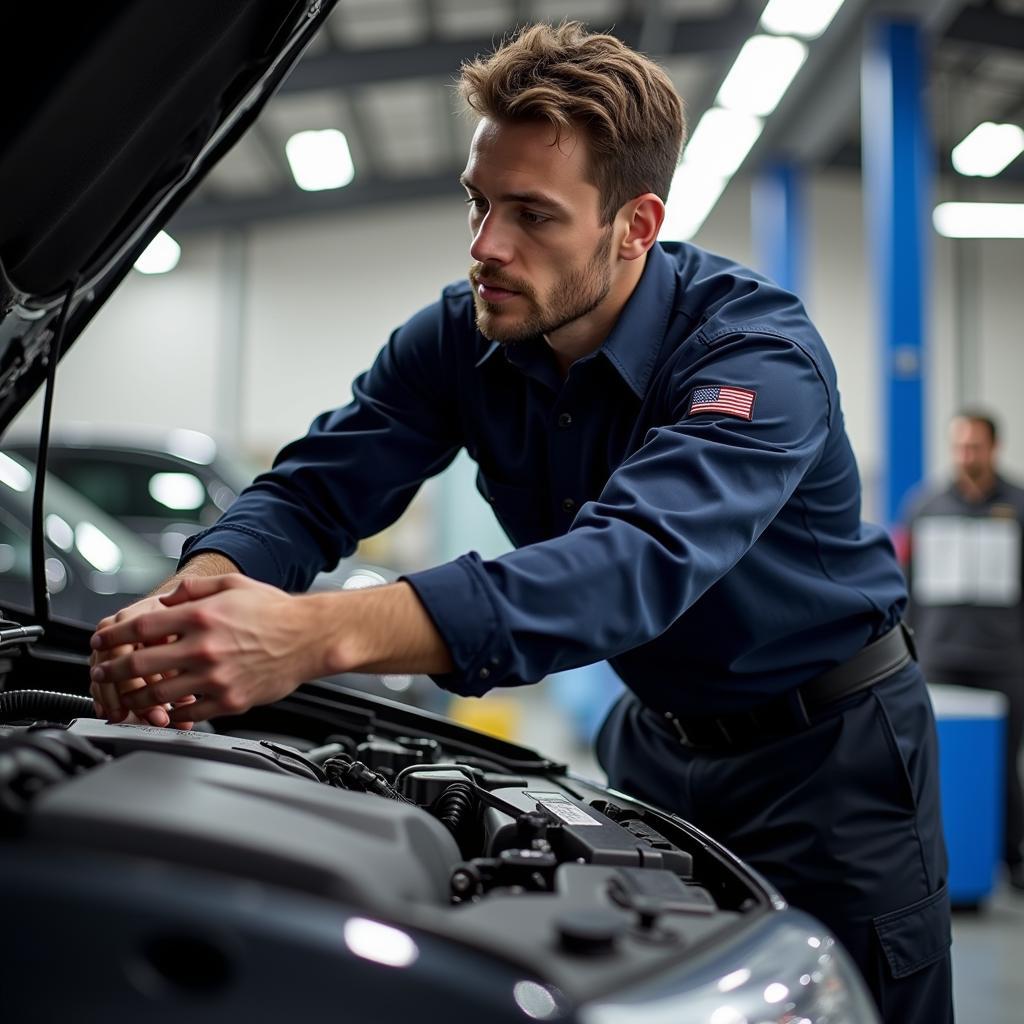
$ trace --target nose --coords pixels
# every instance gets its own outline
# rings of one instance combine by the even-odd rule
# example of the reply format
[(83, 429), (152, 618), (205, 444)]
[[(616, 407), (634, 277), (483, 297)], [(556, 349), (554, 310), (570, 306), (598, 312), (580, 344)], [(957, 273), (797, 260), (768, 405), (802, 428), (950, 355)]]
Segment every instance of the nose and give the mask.
[(489, 211), (483, 217), (476, 229), (470, 248), (470, 255), (477, 263), (507, 265), (512, 260), (512, 249), (507, 233), (494, 215), (493, 211)]

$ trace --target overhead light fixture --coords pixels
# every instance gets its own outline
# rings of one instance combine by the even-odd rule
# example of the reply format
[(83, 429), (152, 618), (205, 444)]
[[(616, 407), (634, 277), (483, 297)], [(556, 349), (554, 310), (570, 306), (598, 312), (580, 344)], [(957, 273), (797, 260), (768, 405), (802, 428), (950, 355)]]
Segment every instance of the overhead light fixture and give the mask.
[(784, 36), (754, 35), (744, 44), (717, 95), (718, 104), (727, 109), (763, 117), (769, 115), (776, 107), (805, 60), (808, 52), (807, 46), (797, 39)]
[(1024, 238), (1024, 203), (988, 203), (948, 202), (937, 205), (933, 212), (933, 225), (940, 235), (953, 238)]
[(999, 124), (991, 122), (985, 122), (980, 124), (963, 139), (952, 151), (951, 157), (954, 168), (962, 175), (971, 176), (993, 177), (1001, 172), (1024, 151), (1024, 129), (1014, 124)]
[(741, 165), (762, 131), (763, 122), (754, 115), (713, 106), (703, 114), (684, 151), (683, 161), (704, 171), (725, 178), (731, 177)]
[(770, 0), (761, 16), (760, 24), (763, 29), (776, 34), (797, 36), (804, 39), (814, 39), (821, 35), (831, 22), (844, 0)]
[(181, 250), (180, 245), (168, 234), (164, 231), (160, 231), (134, 263), (134, 268), (144, 274), (160, 274), (168, 272), (175, 268), (180, 260)]
[(658, 238), (665, 241), (684, 241), (693, 237), (701, 227), (727, 185), (728, 177), (711, 172), (698, 165), (684, 162), (676, 169), (666, 206), (666, 215)]
[(287, 158), (295, 181), (300, 188), (307, 191), (315, 191), (342, 188), (354, 179), (355, 170), (348, 143), (344, 133), (336, 129), (300, 131), (288, 139), (285, 146)]
[(123, 560), (122, 549), (99, 528), (89, 521), (84, 521), (75, 526), (75, 543), (81, 555), (96, 569), (102, 573), (114, 573), (121, 567)]

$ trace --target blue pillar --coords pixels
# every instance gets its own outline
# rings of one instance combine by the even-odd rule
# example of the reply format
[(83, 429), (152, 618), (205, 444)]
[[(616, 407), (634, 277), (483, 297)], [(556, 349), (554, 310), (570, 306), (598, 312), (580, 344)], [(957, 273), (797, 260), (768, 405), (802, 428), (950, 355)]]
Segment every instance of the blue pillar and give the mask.
[(751, 194), (751, 225), (755, 267), (784, 288), (802, 296), (805, 234), (804, 230), (803, 177), (798, 167), (788, 163), (772, 163), (764, 166), (755, 177)]
[(906, 493), (921, 479), (923, 468), (924, 408), (922, 378), (925, 350), (924, 325), (924, 282), (926, 277), (930, 172), (927, 116), (923, 101), (922, 34), (915, 24), (880, 18), (869, 24), (862, 64), (862, 159), (870, 276), (875, 287), (880, 345), (879, 419), (882, 430), (880, 477), (882, 514), (887, 525), (897, 525)]

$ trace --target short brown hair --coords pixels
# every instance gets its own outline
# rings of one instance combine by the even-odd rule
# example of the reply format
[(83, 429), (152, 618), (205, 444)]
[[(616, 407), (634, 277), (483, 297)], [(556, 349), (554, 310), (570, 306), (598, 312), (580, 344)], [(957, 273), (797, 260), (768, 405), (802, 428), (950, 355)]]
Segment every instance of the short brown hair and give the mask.
[(608, 224), (622, 205), (635, 196), (651, 192), (666, 200), (679, 156), (685, 129), (682, 103), (664, 69), (611, 35), (589, 33), (579, 21), (566, 21), (558, 26), (539, 24), (521, 29), (489, 56), (464, 63), (458, 85), (461, 97), (478, 115), (506, 121), (546, 120), (555, 128), (557, 145), (563, 135), (582, 128), (591, 146), (590, 178), (601, 192), (601, 217)]
[(990, 440), (993, 445), (998, 443), (1000, 433), (996, 418), (988, 411), (977, 408), (966, 408), (958, 411), (951, 419), (962, 419), (983, 425), (990, 434)]

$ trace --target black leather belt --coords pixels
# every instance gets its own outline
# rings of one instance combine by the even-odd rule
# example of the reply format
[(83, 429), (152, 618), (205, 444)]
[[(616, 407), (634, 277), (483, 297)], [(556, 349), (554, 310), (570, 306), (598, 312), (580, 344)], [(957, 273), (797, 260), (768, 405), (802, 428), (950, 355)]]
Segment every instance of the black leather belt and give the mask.
[(645, 714), (685, 746), (700, 749), (717, 749), (752, 745), (764, 740), (797, 732), (808, 727), (816, 713), (854, 694), (867, 689), (898, 671), (917, 657), (912, 631), (901, 623), (868, 645), (851, 658), (796, 688), (748, 711), (713, 717), (699, 717), (645, 709)]

